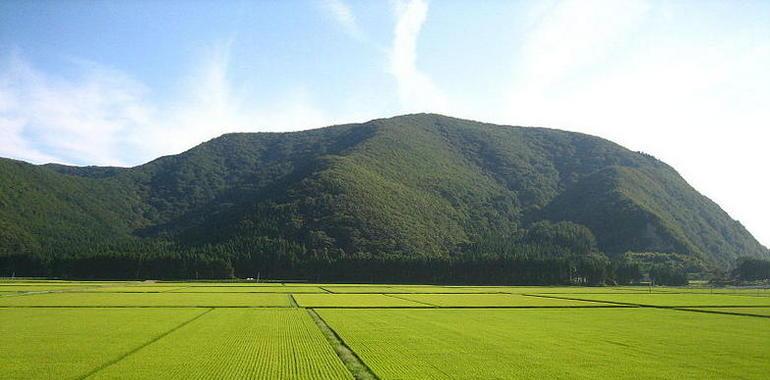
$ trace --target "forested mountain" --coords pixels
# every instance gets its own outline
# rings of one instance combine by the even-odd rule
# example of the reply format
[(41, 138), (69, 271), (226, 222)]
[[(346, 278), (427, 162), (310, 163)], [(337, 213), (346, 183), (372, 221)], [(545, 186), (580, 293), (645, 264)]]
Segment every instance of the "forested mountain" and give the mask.
[(416, 114), (294, 133), (241, 133), (224, 135), (178, 155), (164, 157), (134, 168), (74, 167), (52, 164), (39, 166), (0, 158), (0, 275), (23, 274), (93, 277), (171, 277), (251, 275), (360, 280), (405, 280), (532, 283), (606, 280), (610, 260), (622, 258), (626, 252), (656, 252), (686, 256), (709, 267), (725, 268), (739, 256), (770, 257), (770, 252), (753, 238), (743, 226), (687, 184), (672, 168), (648, 155), (633, 152), (601, 138), (557, 130), (493, 125), (430, 114)]

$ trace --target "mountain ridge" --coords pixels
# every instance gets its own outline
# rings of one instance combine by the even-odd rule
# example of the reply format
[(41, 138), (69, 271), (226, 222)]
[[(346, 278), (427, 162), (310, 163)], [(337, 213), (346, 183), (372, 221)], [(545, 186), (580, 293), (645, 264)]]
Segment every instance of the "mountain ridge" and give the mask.
[[(7, 179), (0, 182), (0, 224), (8, 227), (0, 238), (0, 255), (23, 251), (49, 257), (73, 255), (87, 243), (166, 241), (188, 248), (222, 246), (247, 237), (297, 245), (302, 252), (368, 253), (375, 256), (393, 254), (448, 258), (483, 245), (509, 246), (539, 221), (568, 222), (586, 226), (595, 237), (598, 250), (617, 258), (627, 251), (676, 253), (697, 258), (717, 267), (726, 267), (739, 256), (769, 257), (770, 253), (742, 226), (711, 200), (697, 192), (673, 168), (649, 155), (634, 152), (600, 137), (546, 128), (503, 126), (429, 114), (413, 114), (297, 132), (269, 133), (228, 133), (177, 155), (165, 156), (131, 168), (75, 167), (56, 164), (34, 165), (6, 159), (0, 160), (0, 171)], [(29, 190), (22, 194), (14, 188), (21, 186)]]

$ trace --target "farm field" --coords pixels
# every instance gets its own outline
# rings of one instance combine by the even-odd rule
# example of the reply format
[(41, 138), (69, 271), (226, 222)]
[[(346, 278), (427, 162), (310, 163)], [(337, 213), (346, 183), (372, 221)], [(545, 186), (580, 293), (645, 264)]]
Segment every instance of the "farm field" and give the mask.
[(546, 298), (534, 296), (530, 296), (515, 294), (410, 294), (406, 295), (398, 295), (398, 297), (408, 300), (439, 307), (510, 307), (587, 307), (616, 306), (611, 304), (596, 302), (578, 301), (563, 299)]
[(184, 379), (197, 378), (268, 379), (272, 378), (289, 379), (349, 379), (353, 378), (305, 310), (296, 308), (274, 309), (235, 309), (219, 308), (212, 311), (168, 335), (156, 343), (96, 373), (93, 379)]
[(118, 309), (102, 308), (80, 309), (26, 309), (0, 309), (0, 335), (3, 343), (0, 347), (0, 374), (7, 379), (23, 379), (46, 378), (56, 379), (81, 378), (95, 369), (151, 341), (160, 335), (189, 320), (204, 313), (207, 309)]
[(140, 282), (134, 281), (80, 281), (58, 280), (17, 279), (16, 279), (0, 279), (0, 285), (35, 285), (50, 286), (54, 285), (65, 286), (80, 286), (84, 285), (91, 286), (99, 286), (104, 285), (115, 286), (123, 284), (137, 284)]
[(745, 315), (750, 315), (770, 317), (770, 307), (734, 307), (732, 308), (689, 308), (686, 310), (697, 310), (711, 312), (715, 312), (732, 314)]
[(177, 294), (165, 293), (89, 293), (68, 292), (62, 293), (33, 294), (21, 296), (0, 298), (0, 306), (31, 307), (286, 307), (291, 305), (287, 295), (279, 294), (247, 294), (233, 293), (223, 294), (201, 293), (181, 293)]
[(27, 284), (23, 285), (6, 285), (0, 284), (0, 292), (7, 292), (11, 293), (20, 292), (41, 292), (57, 290), (66, 290), (89, 289), (97, 289), (96, 287), (92, 287), (81, 285), (72, 286), (64, 285), (51, 285), (37, 284), (31, 285)]
[(86, 287), (78, 289), (76, 291), (89, 292), (97, 292), (120, 293), (163, 293), (185, 288), (182, 286), (154, 286), (132, 285), (126, 286), (112, 286)]
[(743, 295), (770, 297), (770, 289), (766, 288), (714, 288), (716, 289), (708, 288), (695, 288), (673, 287), (663, 287), (654, 289), (656, 292), (677, 293), (711, 294)]
[(263, 282), (259, 283), (255, 282), (218, 282), (198, 281), (193, 282), (156, 282), (151, 285), (154, 286), (172, 286), (195, 287), (270, 287), (278, 287), (287, 286), (283, 283), (279, 282)]
[(584, 294), (562, 295), (554, 294), (549, 296), (556, 297), (585, 300), (589, 301), (612, 302), (649, 306), (674, 307), (701, 306), (766, 306), (770, 307), (770, 298), (766, 297), (754, 297), (739, 295), (713, 294), (657, 293), (655, 294)]
[(518, 294), (614, 294), (629, 293), (633, 294), (638, 293), (648, 292), (648, 289), (640, 287), (631, 288), (633, 287), (496, 287), (497, 291), (505, 293)]
[(350, 286), (325, 286), (322, 288), (331, 293), (361, 293), (365, 294), (378, 293), (401, 294), (422, 293), (485, 293), (498, 293), (497, 289), (486, 287), (466, 288), (442, 286), (399, 286), (395, 285), (383, 286), (368, 286), (352, 285)]
[(424, 307), (425, 305), (393, 296), (382, 294), (295, 294), (293, 296), (299, 306), (304, 307), (398, 307)]
[(319, 314), (370, 367), (381, 379), (510, 378), (755, 378), (764, 378), (770, 370), (770, 351), (765, 349), (770, 341), (770, 321), (758, 318), (640, 308), (616, 309), (528, 309), (506, 310), (499, 309), (457, 310), (442, 309), (398, 310), (318, 310)]
[(318, 287), (314, 286), (235, 286), (231, 287), (217, 286), (189, 286), (187, 287), (175, 288), (168, 292), (177, 293), (325, 293), (327, 292)]
[(733, 288), (728, 295), (716, 289), (706, 294), (695, 288), (462, 286), (203, 282), (76, 282), (19, 280), (0, 282), (0, 378), (7, 379), (59, 378), (63, 379), (254, 378), (327, 379), (378, 378), (382, 379), (521, 378), (766, 378), (770, 362), (770, 298)]

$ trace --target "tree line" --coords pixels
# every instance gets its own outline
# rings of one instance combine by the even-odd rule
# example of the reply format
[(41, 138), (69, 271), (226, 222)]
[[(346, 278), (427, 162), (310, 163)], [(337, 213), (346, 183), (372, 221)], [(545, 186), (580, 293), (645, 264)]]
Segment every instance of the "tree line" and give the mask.
[[(584, 226), (567, 222), (539, 222), (515, 235), (504, 237), (487, 236), (446, 255), (434, 256), (395, 252), (381, 253), (359, 252), (348, 253), (338, 248), (310, 248), (305, 244), (278, 238), (259, 236), (240, 236), (222, 243), (191, 246), (168, 240), (156, 239), (140, 239), (57, 247), (33, 251), (0, 252), (0, 276), (35, 276), (88, 279), (192, 279), (269, 278), (321, 282), (400, 283), (434, 283), (490, 285), (579, 285), (632, 284), (647, 280), (662, 285), (685, 285), (688, 281), (688, 273), (701, 272), (707, 269), (699, 260), (687, 256), (668, 253), (630, 253), (611, 259), (597, 249), (594, 235)], [(770, 279), (770, 261), (755, 259), (740, 259), (733, 276), (746, 280)]]

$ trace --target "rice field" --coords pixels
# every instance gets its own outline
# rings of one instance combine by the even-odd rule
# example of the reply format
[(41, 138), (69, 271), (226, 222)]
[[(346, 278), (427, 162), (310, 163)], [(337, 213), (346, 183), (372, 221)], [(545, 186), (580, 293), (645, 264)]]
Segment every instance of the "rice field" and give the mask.
[(682, 311), (638, 308), (603, 309), (519, 309), (515, 310), (489, 309), (414, 309), (365, 310), (357, 309), (325, 309), (317, 311), (324, 319), (381, 379), (437, 379), (460, 378), (490, 379), (575, 378), (595, 379), (600, 378), (765, 378), (770, 371), (770, 321), (757, 318), (698, 313)]
[(548, 298), (515, 294), (409, 294), (398, 296), (404, 299), (438, 307), (587, 307), (618, 306), (610, 304), (598, 302), (577, 301), (573, 300)]
[(132, 285), (130, 286), (110, 286), (88, 287), (77, 289), (78, 291), (89, 292), (125, 293), (163, 293), (185, 288), (181, 286), (154, 286)]
[[(217, 282), (199, 281), (197, 282), (156, 282), (152, 283), (152, 286), (172, 286), (195, 287), (276, 287), (287, 286), (283, 283), (277, 282)], [(302, 286), (298, 284), (290, 286)]]
[(699, 294), (717, 294), (738, 295), (759, 296), (770, 297), (770, 288), (698, 288), (676, 287), (659, 287), (654, 290), (655, 292), (678, 293), (684, 293), (688, 294), (692, 293)]
[(397, 285), (379, 286), (366, 286), (356, 285), (342, 286), (337, 285), (333, 286), (324, 286), (323, 289), (331, 293), (347, 294), (349, 293), (372, 294), (379, 294), (383, 293), (392, 294), (405, 294), (424, 293), (431, 294), (435, 293), (439, 294), (452, 293), (464, 294), (469, 293), (498, 293), (503, 291), (493, 287), (463, 287), (441, 286), (432, 286), (428, 285), (420, 286), (401, 286)]
[(181, 324), (203, 313), (206, 309), (117, 309), (103, 308), (81, 309), (0, 309), (0, 335), (2, 339), (0, 346), (0, 373), (4, 379), (31, 379), (42, 378), (59, 379), (80, 378), (98, 367), (116, 359)]
[(217, 286), (188, 286), (190, 287), (173, 288), (175, 289), (168, 291), (174, 293), (325, 293), (327, 292), (318, 287), (314, 286), (235, 286), (231, 287)]
[(648, 288), (638, 287), (498, 287), (496, 288), (499, 292), (517, 294), (616, 294), (627, 293), (636, 294), (648, 292)]
[(0, 379), (57, 378), (181, 379), (204, 378), (231, 379), (268, 378), (293, 379), (342, 379), (365, 378), (395, 379), (624, 378), (766, 378), (770, 370), (770, 298), (760, 289), (710, 289), (707, 294), (702, 288), (453, 286), (226, 282), (77, 282), (28, 280), (0, 281)]
[(770, 317), (770, 307), (734, 307), (730, 308), (687, 308), (687, 310), (693, 310), (709, 312), (713, 312), (729, 314), (744, 315), (750, 315), (759, 316)]
[(79, 286), (57, 285), (32, 284), (18, 285), (6, 285), (0, 284), (0, 292), (16, 293), (21, 292), (41, 292), (61, 290), (91, 289), (95, 289), (97, 288), (86, 286)]
[(61, 293), (34, 294), (22, 296), (0, 298), (0, 307), (6, 306), (19, 307), (286, 307), (290, 306), (289, 296), (282, 294), (223, 294), (201, 293), (197, 294), (185, 293), (174, 294), (170, 293), (90, 293), (69, 292)]
[(93, 379), (187, 379), (196, 378), (269, 379), (352, 379), (352, 376), (305, 311), (297, 308), (273, 309), (232, 309), (220, 308), (213, 311), (175, 331), (157, 342), (95, 373)]
[(711, 306), (766, 306), (770, 307), (770, 298), (766, 297), (753, 297), (738, 295), (712, 294), (660, 293), (652, 294), (583, 294), (563, 295), (553, 294), (548, 296), (555, 297), (577, 299), (590, 301), (609, 302), (650, 306), (670, 307)]
[(296, 294), (292, 296), (300, 307), (318, 308), (323, 307), (374, 307), (378, 308), (387, 307), (419, 307), (424, 306), (419, 303), (388, 295), (382, 294)]

